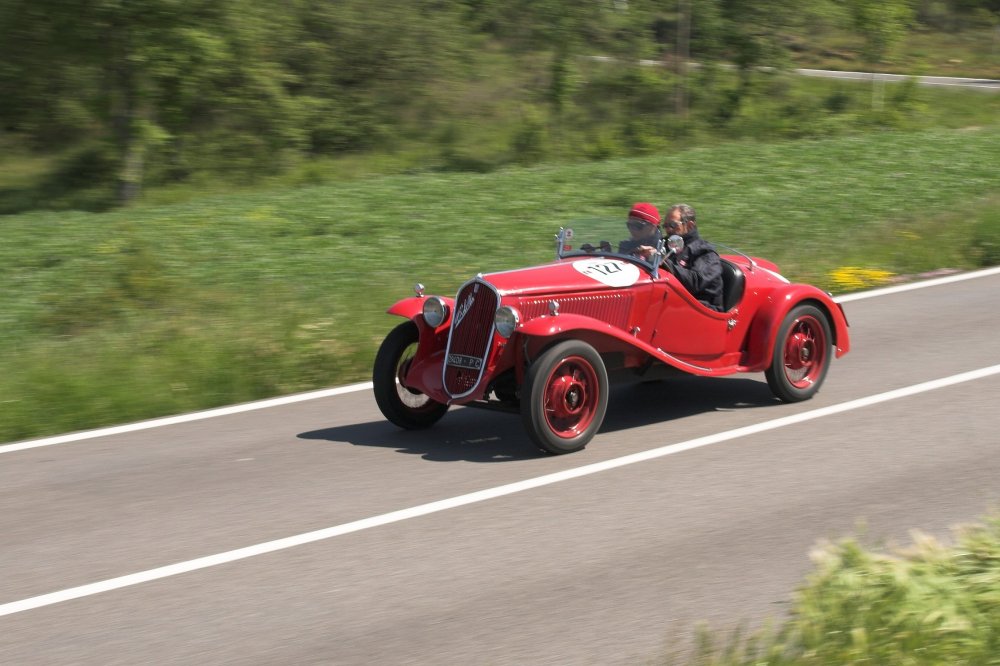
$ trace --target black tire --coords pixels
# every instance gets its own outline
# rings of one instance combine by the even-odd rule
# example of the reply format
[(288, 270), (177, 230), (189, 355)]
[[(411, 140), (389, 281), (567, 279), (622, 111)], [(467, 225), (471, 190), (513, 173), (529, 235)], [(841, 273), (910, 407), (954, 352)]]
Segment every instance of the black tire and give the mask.
[(522, 392), (521, 407), (522, 421), (530, 437), (542, 450), (554, 454), (564, 454), (582, 450), (598, 431), (604, 419), (608, 402), (608, 378), (605, 366), (600, 356), (594, 348), (583, 342), (572, 340), (558, 343), (548, 349), (528, 368)]
[(434, 401), (422, 393), (408, 389), (400, 383), (399, 377), (405, 374), (415, 353), (419, 335), (416, 325), (411, 321), (406, 321), (395, 328), (388, 334), (377, 352), (373, 369), (373, 382), (375, 399), (381, 411), (389, 421), (405, 429), (423, 429), (431, 426), (439, 420), (448, 409), (448, 405)]
[(792, 309), (783, 320), (775, 340), (772, 363), (765, 373), (768, 384), (775, 396), (785, 402), (796, 402), (809, 399), (818, 391), (826, 376), (832, 356), (832, 341), (831, 326), (825, 313), (817, 307), (809, 304), (801, 304)]

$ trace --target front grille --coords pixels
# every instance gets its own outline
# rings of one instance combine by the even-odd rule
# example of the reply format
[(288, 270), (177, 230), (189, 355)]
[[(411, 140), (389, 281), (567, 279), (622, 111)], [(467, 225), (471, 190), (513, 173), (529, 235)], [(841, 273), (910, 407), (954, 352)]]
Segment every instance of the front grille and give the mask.
[(452, 398), (459, 398), (471, 393), (479, 382), (486, 364), (494, 329), (494, 318), (499, 299), (495, 290), (488, 284), (475, 280), (463, 286), (457, 294), (443, 373), (444, 388)]

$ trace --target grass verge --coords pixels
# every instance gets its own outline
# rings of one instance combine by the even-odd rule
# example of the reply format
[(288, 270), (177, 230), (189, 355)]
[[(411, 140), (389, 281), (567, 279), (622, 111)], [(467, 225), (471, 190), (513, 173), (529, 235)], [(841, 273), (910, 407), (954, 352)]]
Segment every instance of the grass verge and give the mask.
[(383, 311), (420, 281), (432, 292), (449, 294), (475, 272), (519, 267), (551, 259), (553, 230), (576, 219), (602, 217), (620, 221), (634, 200), (693, 203), (706, 237), (776, 261), (788, 277), (837, 291), (873, 285), (841, 282), (845, 267), (862, 268), (870, 282), (942, 267), (967, 268), (997, 263), (1000, 243), (1000, 128), (895, 132), (787, 143), (733, 143), (656, 156), (579, 164), (504, 169), (488, 174), (427, 174), (211, 196), (172, 205), (137, 207), (103, 214), (38, 212), (1, 218), (4, 239), (0, 251), (0, 441), (17, 440), (367, 379), (377, 344), (394, 323)]

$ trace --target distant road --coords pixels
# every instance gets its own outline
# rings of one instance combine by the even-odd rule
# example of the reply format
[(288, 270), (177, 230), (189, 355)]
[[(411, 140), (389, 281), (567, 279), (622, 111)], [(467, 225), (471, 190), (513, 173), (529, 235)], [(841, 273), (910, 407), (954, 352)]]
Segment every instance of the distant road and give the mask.
[[(968, 88), (993, 92), (1000, 92), (1000, 80), (935, 76), (920, 76), (916, 79), (920, 85), (929, 86), (944, 86)], [(796, 69), (792, 70), (801, 75), (815, 77), (860, 80), (881, 80), (891, 82), (898, 82), (911, 78), (908, 76), (895, 74), (809, 69)]]
[[(957, 87), (993, 92), (1000, 92), (1000, 79), (950, 77), (940, 76), (917, 76), (918, 84), (925, 86), (934, 86)], [(880, 80), (890, 82), (900, 82), (912, 77), (906, 75), (865, 72), (828, 70), (800, 68), (791, 71), (804, 76), (856, 80)], [(658, 60), (641, 60), (640, 64), (650, 66), (662, 66), (662, 62)], [(604, 61), (609, 61), (613, 59), (606, 56), (593, 56), (593, 60)], [(697, 68), (699, 63), (692, 62), (688, 65), (693, 68)], [(730, 65), (722, 67), (731, 68), (734, 66)], [(766, 70), (772, 68), (761, 68)]]

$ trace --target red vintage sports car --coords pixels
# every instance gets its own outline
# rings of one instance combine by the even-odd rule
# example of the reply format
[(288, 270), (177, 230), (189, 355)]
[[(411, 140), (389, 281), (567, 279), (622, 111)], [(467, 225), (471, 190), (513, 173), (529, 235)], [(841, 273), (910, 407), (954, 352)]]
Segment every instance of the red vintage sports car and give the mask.
[(425, 295), (423, 285), (416, 285), (416, 296), (396, 302), (387, 312), (407, 319), (388, 334), (377, 353), (373, 369), (374, 397), (386, 418), (403, 429), (429, 428), (443, 416), (450, 405), (482, 406), (520, 413), (529, 436), (543, 450), (557, 455), (583, 449), (602, 425), (608, 403), (609, 377), (648, 380), (679, 372), (709, 377), (763, 371), (773, 393), (784, 402), (807, 400), (821, 387), (833, 356), (840, 357), (849, 350), (848, 325), (842, 307), (817, 287), (788, 282), (773, 263), (733, 251), (722, 254), (725, 311), (719, 313), (700, 304), (661, 263), (662, 258), (684, 246), (679, 236), (660, 243), (651, 261), (614, 251), (609, 241), (575, 244), (580, 235), (565, 227), (556, 237), (556, 259), (551, 263), (520, 269), (477, 275), (459, 288), (455, 298)]

